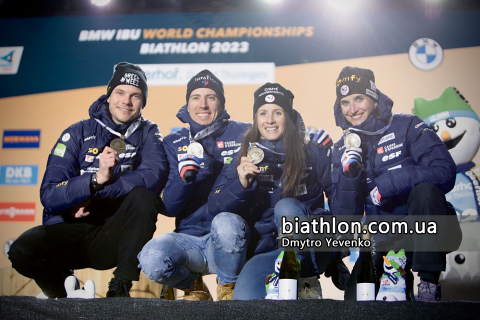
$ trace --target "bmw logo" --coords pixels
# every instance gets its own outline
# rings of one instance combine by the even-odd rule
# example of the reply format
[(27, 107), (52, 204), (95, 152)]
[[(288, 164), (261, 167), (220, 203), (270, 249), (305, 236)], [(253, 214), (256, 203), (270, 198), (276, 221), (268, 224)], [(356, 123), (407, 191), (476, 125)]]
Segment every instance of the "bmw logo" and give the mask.
[(275, 100), (275, 96), (273, 95), (268, 95), (265, 97), (265, 101), (270, 103), (274, 101)]
[(347, 95), (349, 91), (349, 87), (347, 85), (343, 85), (341, 88), (341, 94), (343, 95)]
[(412, 64), (419, 69), (426, 71), (432, 70), (438, 67), (441, 63), (443, 59), (443, 50), (441, 46), (435, 40), (428, 38), (420, 38), (413, 42), (409, 50), (409, 57)]

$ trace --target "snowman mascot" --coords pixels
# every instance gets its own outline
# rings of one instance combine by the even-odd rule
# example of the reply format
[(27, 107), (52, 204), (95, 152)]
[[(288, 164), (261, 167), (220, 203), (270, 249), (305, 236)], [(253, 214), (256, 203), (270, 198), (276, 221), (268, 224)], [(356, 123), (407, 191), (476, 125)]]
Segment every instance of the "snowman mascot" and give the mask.
[(420, 98), (415, 98), (413, 113), (421, 118), (433, 129), (446, 145), (457, 166), (457, 171), (455, 187), (446, 195), (446, 199), (454, 206), (459, 219), (463, 235), (463, 240), (458, 250), (448, 254), (446, 271), (442, 273), (441, 281), (442, 285), (443, 299), (468, 300), (480, 300), (480, 188), (480, 165), (475, 165), (473, 159), (480, 147), (480, 118), (456, 88), (447, 87), (440, 96), (431, 100)]

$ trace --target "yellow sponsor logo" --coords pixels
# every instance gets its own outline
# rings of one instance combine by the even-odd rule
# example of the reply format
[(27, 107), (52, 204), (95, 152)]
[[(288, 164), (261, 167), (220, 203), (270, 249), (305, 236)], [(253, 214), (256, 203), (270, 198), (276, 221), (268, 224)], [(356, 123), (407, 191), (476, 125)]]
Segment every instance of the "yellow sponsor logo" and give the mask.
[(345, 77), (343, 78), (338, 80), (336, 85), (337, 87), (341, 84), (350, 81), (358, 83), (361, 79), (361, 77), (358, 77), (354, 75), (353, 75), (349, 77)]

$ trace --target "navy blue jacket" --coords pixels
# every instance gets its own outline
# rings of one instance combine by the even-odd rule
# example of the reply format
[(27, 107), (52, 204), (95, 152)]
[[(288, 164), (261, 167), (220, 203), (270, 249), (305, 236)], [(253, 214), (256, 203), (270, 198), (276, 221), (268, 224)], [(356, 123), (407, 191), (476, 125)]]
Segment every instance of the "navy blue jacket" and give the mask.
[(207, 203), (213, 187), (217, 178), (223, 170), (224, 165), (234, 161), (239, 150), (244, 133), (250, 128), (251, 124), (228, 120), (230, 117), (226, 109), (211, 125), (214, 125), (219, 122), (225, 122), (222, 127), (210, 135), (199, 141), (204, 149), (204, 155), (201, 159), (201, 168), (198, 173), (195, 181), (187, 183), (181, 179), (178, 170), (178, 159), (187, 153), (187, 148), (190, 143), (190, 130), (192, 138), (197, 133), (210, 125), (200, 125), (192, 120), (185, 105), (179, 110), (177, 117), (184, 123), (191, 125), (165, 136), (165, 148), (170, 167), (170, 171), (167, 184), (162, 193), (162, 197), (168, 216), (176, 217), (176, 232), (184, 233), (196, 236), (201, 236), (210, 232), (211, 222), (217, 213), (208, 212)]
[[(362, 214), (366, 210), (367, 215), (407, 215), (406, 202), (409, 194), (415, 186), (421, 183), (429, 183), (435, 185), (445, 193), (449, 192), (455, 184), (456, 166), (445, 145), (428, 125), (416, 116), (408, 114), (392, 114), (393, 101), (385, 95), (380, 92), (376, 118), (373, 113), (361, 124), (353, 127), (348, 123), (343, 115), (338, 98), (335, 104), (334, 109), (336, 124), (343, 129), (352, 128), (360, 129), (360, 132), (354, 131), (362, 138), (363, 162), (365, 169), (354, 178), (345, 177), (341, 164), (341, 157), (345, 149), (343, 139), (335, 143), (332, 158), (333, 167), (332, 178), (333, 187), (332, 194), (332, 212), (336, 215), (345, 215)], [(372, 203), (369, 192), (376, 187), (381, 195), (382, 206), (376, 206)], [(370, 136), (364, 132), (379, 132)]]
[(64, 131), (49, 155), (46, 171), (40, 189), (41, 202), (44, 207), (43, 224), (47, 225), (65, 222), (65, 216), (70, 217), (73, 209), (91, 198), (116, 198), (124, 196), (133, 189), (137, 187), (145, 187), (157, 194), (165, 184), (168, 168), (162, 137), (156, 124), (142, 118), (138, 127), (125, 141), (127, 145), (125, 153), (119, 155), (119, 163), (115, 165), (111, 179), (107, 182), (105, 188), (92, 195), (90, 189), (91, 173), (99, 171), (99, 157), (105, 146), (109, 146), (111, 141), (118, 137), (101, 126), (95, 119), (99, 119), (106, 125), (116, 131), (122, 133), (126, 132), (128, 125), (116, 125), (111, 118), (105, 95), (103, 95), (92, 104), (89, 110), (90, 119), (80, 121), (72, 125)]
[[(282, 199), (281, 177), (284, 169), (284, 156), (266, 151), (264, 159), (258, 166), (261, 172), (257, 176), (250, 188), (244, 189), (239, 180), (237, 170), (238, 162), (232, 163), (217, 181), (214, 187), (215, 192), (209, 200), (209, 212), (233, 212), (242, 216), (252, 228), (252, 243), (254, 254), (269, 252), (277, 248), (277, 228), (274, 219), (274, 208), (277, 202)], [(329, 196), (331, 186), (330, 167), (330, 149), (324, 149), (309, 141), (304, 147), (307, 155), (307, 164), (304, 178), (298, 188), (296, 198), (303, 203), (315, 214), (326, 214), (324, 207), (324, 192)], [(284, 154), (284, 147), (282, 141), (272, 142), (262, 139), (261, 144), (279, 153)]]

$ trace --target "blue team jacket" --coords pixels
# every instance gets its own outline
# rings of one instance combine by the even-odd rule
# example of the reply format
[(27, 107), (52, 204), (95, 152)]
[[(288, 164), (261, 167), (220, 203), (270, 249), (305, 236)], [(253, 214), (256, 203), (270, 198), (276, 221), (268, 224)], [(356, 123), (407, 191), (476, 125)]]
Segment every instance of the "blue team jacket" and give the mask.
[[(105, 95), (103, 95), (92, 104), (89, 110), (90, 119), (80, 121), (72, 125), (63, 132), (49, 155), (47, 166), (40, 190), (41, 202), (44, 207), (43, 224), (47, 225), (65, 222), (65, 216), (70, 217), (72, 210), (92, 197), (90, 186), (91, 173), (99, 171), (99, 157), (105, 146), (109, 146), (111, 141), (118, 137), (101, 126), (95, 119), (99, 119), (106, 125), (118, 132), (125, 133), (128, 125), (115, 125), (110, 115)], [(112, 177), (104, 189), (97, 192), (92, 196), (96, 198), (113, 198), (122, 197), (136, 187), (145, 187), (157, 194), (165, 184), (168, 173), (168, 166), (162, 136), (157, 125), (151, 121), (141, 118), (140, 124), (137, 128), (125, 141), (127, 145), (125, 153), (119, 155), (119, 163), (115, 166)]]
[(229, 120), (230, 116), (226, 110), (210, 125), (214, 125), (220, 122), (225, 123), (218, 130), (198, 142), (202, 144), (204, 151), (201, 166), (195, 181), (188, 183), (182, 180), (179, 175), (178, 166), (179, 159), (187, 153), (187, 148), (190, 143), (190, 138), (209, 125), (200, 125), (192, 120), (185, 105), (179, 111), (177, 116), (182, 122), (191, 125), (165, 136), (165, 148), (170, 168), (170, 172), (166, 186), (162, 193), (162, 197), (168, 216), (176, 218), (176, 232), (184, 233), (196, 236), (201, 236), (210, 232), (211, 221), (218, 212), (209, 212), (207, 206), (208, 198), (215, 192), (212, 188), (217, 178), (227, 165), (234, 163), (241, 144), (244, 133), (250, 128), (251, 124)]

